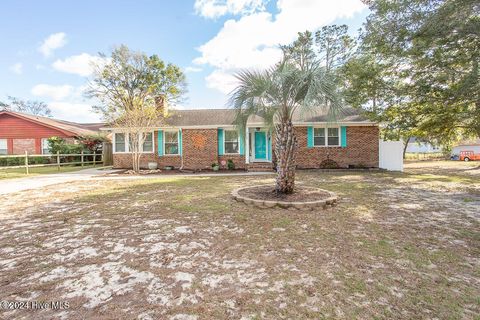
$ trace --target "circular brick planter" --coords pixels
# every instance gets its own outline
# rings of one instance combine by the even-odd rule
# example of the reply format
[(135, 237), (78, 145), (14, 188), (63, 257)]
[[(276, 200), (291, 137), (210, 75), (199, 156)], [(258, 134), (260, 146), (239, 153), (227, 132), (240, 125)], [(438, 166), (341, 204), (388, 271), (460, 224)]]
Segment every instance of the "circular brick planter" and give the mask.
[(321, 208), (325, 209), (337, 205), (338, 197), (335, 193), (322, 189), (310, 187), (300, 187), (303, 189), (308, 189), (314, 191), (318, 191), (325, 194), (327, 194), (318, 199), (301, 201), (286, 201), (270, 199), (256, 199), (249, 197), (245, 195), (240, 195), (241, 191), (260, 187), (264, 186), (256, 185), (258, 186), (252, 186), (240, 188), (233, 190), (231, 194), (234, 199), (239, 202), (244, 202), (244, 203), (253, 205), (259, 208), (269, 208), (278, 207), (287, 209), (292, 208), (303, 210), (307, 210), (317, 208)]

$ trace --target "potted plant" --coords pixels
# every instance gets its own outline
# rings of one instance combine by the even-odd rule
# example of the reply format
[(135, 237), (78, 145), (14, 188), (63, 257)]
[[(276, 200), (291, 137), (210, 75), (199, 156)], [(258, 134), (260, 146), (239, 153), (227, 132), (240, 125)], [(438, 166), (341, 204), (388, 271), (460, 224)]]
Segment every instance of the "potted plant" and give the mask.
[(147, 165), (149, 170), (155, 170), (159, 167), (158, 166), (157, 162), (148, 162), (148, 164)]
[(219, 165), (218, 163), (212, 163), (212, 166), (211, 164), (213, 171), (219, 171), (220, 166)]

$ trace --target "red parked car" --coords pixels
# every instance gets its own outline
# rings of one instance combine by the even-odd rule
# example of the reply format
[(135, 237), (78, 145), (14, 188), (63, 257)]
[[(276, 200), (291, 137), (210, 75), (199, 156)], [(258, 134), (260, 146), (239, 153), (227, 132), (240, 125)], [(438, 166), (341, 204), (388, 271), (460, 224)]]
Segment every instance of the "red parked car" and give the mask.
[(475, 154), (474, 151), (461, 151), (460, 153), (459, 160), (461, 161), (465, 161), (480, 160), (480, 154)]

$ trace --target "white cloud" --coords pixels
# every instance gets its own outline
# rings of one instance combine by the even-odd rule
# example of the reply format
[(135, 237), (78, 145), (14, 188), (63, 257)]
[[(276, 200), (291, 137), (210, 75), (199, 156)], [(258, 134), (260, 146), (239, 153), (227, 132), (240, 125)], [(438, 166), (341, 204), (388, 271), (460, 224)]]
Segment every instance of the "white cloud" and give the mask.
[(92, 74), (94, 70), (94, 65), (98, 64), (102, 65), (106, 60), (103, 58), (98, 56), (94, 56), (87, 53), (82, 53), (82, 54), (71, 56), (63, 60), (56, 60), (52, 65), (54, 69), (64, 72), (68, 73), (77, 74), (81, 76), (88, 76)]
[(67, 42), (66, 38), (66, 34), (64, 32), (61, 32), (53, 34), (50, 35), (46, 38), (38, 49), (45, 57), (47, 57), (51, 56), (54, 50), (63, 47)]
[(23, 73), (23, 64), (21, 63), (16, 63), (11, 66), (10, 65), (10, 70), (14, 73), (19, 75)]
[(265, 10), (265, 5), (268, 0), (196, 0), (194, 6), (195, 11), (197, 14), (207, 18), (216, 18), (224, 15), (228, 13), (231, 14), (238, 15), (238, 14), (242, 15)]
[(207, 87), (218, 90), (224, 94), (228, 94), (235, 88), (236, 84), (236, 79), (232, 75), (232, 74), (219, 69), (214, 71), (209, 75), (205, 78)]
[(334, 21), (339, 18), (348, 18), (359, 12), (365, 7), (360, 0), (277, 0), (277, 6), (279, 13), (275, 14), (263, 11), (244, 15), (237, 20), (231, 19), (226, 21), (216, 36), (198, 48), (201, 55), (193, 60), (196, 65), (212, 65), (216, 70), (206, 78), (208, 87), (217, 89), (225, 93), (235, 79), (230, 75), (242, 68), (256, 68), (261, 69), (271, 66), (280, 59), (281, 53), (278, 44), (287, 44), (295, 40), (298, 32), (309, 30), (315, 30)]
[(38, 96), (47, 97), (57, 101), (69, 97), (72, 93), (74, 89), (74, 87), (70, 85), (63, 85), (57, 86), (45, 84), (39, 84), (35, 86), (34, 86), (31, 91), (33, 95)]
[(100, 116), (92, 111), (92, 105), (84, 103), (58, 102), (56, 101), (54, 102), (48, 103), (48, 105), (52, 111), (52, 113), (55, 118), (77, 122), (82, 122), (86, 123), (91, 122), (100, 122)]
[(197, 67), (186, 67), (185, 70), (186, 73), (193, 73), (200, 72), (204, 69)]
[(87, 85), (83, 85), (75, 87), (70, 85), (61, 85), (57, 86), (44, 84), (40, 84), (32, 87), (32, 93), (36, 96), (41, 96), (51, 100), (47, 103), (51, 110), (54, 118), (78, 122), (99, 122), (101, 117), (92, 110), (93, 100), (86, 101), (83, 95), (88, 86)]

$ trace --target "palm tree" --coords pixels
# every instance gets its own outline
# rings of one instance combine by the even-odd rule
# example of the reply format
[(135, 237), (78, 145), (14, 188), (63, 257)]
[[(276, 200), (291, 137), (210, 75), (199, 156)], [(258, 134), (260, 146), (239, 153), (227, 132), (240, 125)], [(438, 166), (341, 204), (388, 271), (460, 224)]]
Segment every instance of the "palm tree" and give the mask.
[(269, 128), (274, 131), (275, 143), (274, 147), (277, 164), (277, 173), (275, 191), (282, 194), (288, 194), (294, 192), (297, 145), (297, 141), (292, 122), (293, 115), (297, 112), (314, 112), (320, 108), (328, 108), (329, 117), (334, 119), (337, 112), (341, 110), (341, 104), (334, 83), (334, 79), (317, 63), (300, 64), (285, 57), (283, 61), (264, 71), (242, 71), (236, 74), (239, 84), (232, 93), (230, 99), (231, 103), (236, 110), (236, 122), (241, 131), (245, 130), (247, 120), (250, 115), (258, 115), (262, 117)]

